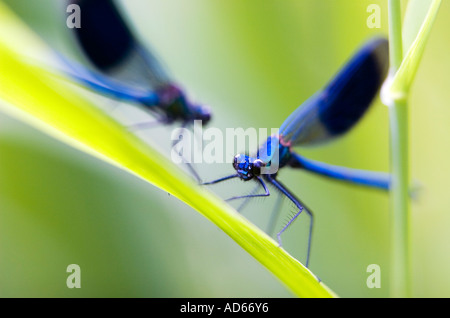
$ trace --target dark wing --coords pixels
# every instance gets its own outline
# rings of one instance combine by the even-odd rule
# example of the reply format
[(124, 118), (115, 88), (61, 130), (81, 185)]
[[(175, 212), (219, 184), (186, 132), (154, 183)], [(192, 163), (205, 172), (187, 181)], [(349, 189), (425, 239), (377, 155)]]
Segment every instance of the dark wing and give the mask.
[(388, 40), (381, 38), (376, 38), (365, 44), (344, 67), (328, 85), (309, 99), (290, 115), (280, 128), (281, 141), (287, 145), (311, 145), (323, 141), (330, 140), (349, 131), (360, 119), (369, 107), (387, 75), (389, 57)]
[(76, 4), (80, 6), (81, 12), (81, 28), (76, 28), (72, 29), (83, 52), (90, 61), (103, 75), (107, 76), (116, 81), (120, 81), (125, 84), (130, 85), (137, 89), (153, 90), (164, 86), (171, 82), (157, 59), (146, 49), (140, 44), (127, 25), (113, 1), (109, 0), (68, 0), (69, 4)]

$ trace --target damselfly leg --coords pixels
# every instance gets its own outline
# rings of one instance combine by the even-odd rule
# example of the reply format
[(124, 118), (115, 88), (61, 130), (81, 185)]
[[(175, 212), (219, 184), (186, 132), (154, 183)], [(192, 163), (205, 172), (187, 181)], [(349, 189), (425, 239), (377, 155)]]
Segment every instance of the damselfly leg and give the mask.
[(309, 209), (298, 199), (280, 182), (270, 175), (265, 175), (265, 179), (277, 189), (285, 196), (291, 200), (295, 205), (298, 209), (298, 211), (286, 224), (277, 235), (278, 242), (280, 246), (282, 245), (281, 236), (286, 230), (300, 214), (304, 211), (309, 215), (310, 219), (309, 232), (308, 237), (308, 241), (307, 256), (305, 264), (307, 268), (309, 264), (310, 255), (312, 234), (313, 222), (313, 215), (310, 209)]
[(260, 176), (256, 177), (258, 181), (263, 188), (265, 192), (264, 194), (253, 194), (242, 196), (237, 196), (226, 199), (226, 201), (230, 201), (240, 199), (248, 198), (263, 197), (269, 196), (270, 194), (269, 190), (267, 186), (264, 182)]
[[(279, 208), (281, 204), (283, 196), (287, 197), (291, 201), (293, 202), (298, 210), (294, 216), (289, 220), (277, 234), (277, 238), (280, 248), (282, 245), (281, 236), (299, 215), (304, 211), (309, 215), (310, 219), (308, 238), (307, 256), (305, 264), (307, 268), (309, 264), (311, 245), (313, 222), (313, 216), (311, 210), (305, 207), (305, 205), (290, 192), (285, 186), (270, 175), (264, 175), (264, 177), (258, 176), (255, 177), (259, 184), (258, 188), (262, 187), (265, 192), (261, 194), (254, 194), (256, 187), (249, 195), (237, 196), (228, 199), (225, 201), (230, 201), (240, 199), (246, 199), (239, 208), (240, 209), (243, 205), (247, 204), (249, 199), (257, 197), (266, 197), (270, 196), (270, 192), (264, 180), (277, 189), (280, 193), (271, 216), (269, 223), (269, 230), (267, 233), (270, 235), (273, 230), (273, 227), (275, 223)], [(202, 184), (205, 185), (216, 184), (240, 176), (236, 174), (228, 176), (209, 182)]]

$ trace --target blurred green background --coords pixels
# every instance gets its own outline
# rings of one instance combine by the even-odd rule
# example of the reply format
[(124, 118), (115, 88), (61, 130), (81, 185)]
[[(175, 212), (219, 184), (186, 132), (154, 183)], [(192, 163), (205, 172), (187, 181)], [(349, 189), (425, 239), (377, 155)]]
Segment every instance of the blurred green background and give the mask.
[[(220, 230), (196, 212), (168, 194), (118, 169), (78, 151), (36, 130), (0, 113), (0, 297), (291, 297), (290, 292), (275, 278)], [(321, 0), (245, 0), (212, 1), (206, 0), (129, 0), (120, 2), (125, 13), (145, 43), (152, 47), (176, 80), (197, 100), (210, 105), (215, 113), (211, 126), (222, 128), (248, 127), (265, 128), (278, 127), (293, 110), (328, 81), (362, 43), (374, 35), (387, 34), (387, 1)], [(448, 172), (450, 124), (449, 55), (450, 1), (443, 2), (412, 91), (410, 102), (411, 158), (411, 176), (422, 184), (421, 196), (412, 203), (411, 240), (413, 297), (450, 297), (450, 195), (450, 176)], [(300, 171), (283, 169), (278, 176), (316, 214), (310, 269), (341, 297), (389, 297), (389, 201), (387, 193), (334, 182)], [(389, 166), (388, 112), (378, 99), (359, 125), (347, 135), (335, 142), (316, 148), (297, 149), (302, 155), (330, 163), (365, 169), (387, 171)], [(4, 0), (25, 21), (52, 46), (64, 52), (73, 52), (73, 46), (65, 31), (65, 2), (57, 0)], [(304, 262), (306, 248), (308, 220), (303, 215), (283, 237), (284, 248)], [(242, 211), (245, 216), (265, 230), (276, 196), (266, 199), (254, 200)], [(171, 127), (138, 133), (168, 153)], [(211, 180), (233, 172), (229, 164), (197, 165), (204, 180)], [(237, 180), (214, 188), (223, 197), (250, 192), (252, 186)], [(81, 266), (81, 289), (66, 288), (67, 266), (74, 263)], [(369, 29), (366, 24), (368, 6), (374, 3), (381, 6), (381, 29)], [(377, 263), (381, 268), (381, 289), (368, 289), (366, 267)], [(136, 116), (132, 106), (122, 105), (111, 114), (119, 120)], [(277, 229), (293, 208), (286, 199)], [(111, 101), (98, 97), (95, 102), (106, 111), (111, 111)]]

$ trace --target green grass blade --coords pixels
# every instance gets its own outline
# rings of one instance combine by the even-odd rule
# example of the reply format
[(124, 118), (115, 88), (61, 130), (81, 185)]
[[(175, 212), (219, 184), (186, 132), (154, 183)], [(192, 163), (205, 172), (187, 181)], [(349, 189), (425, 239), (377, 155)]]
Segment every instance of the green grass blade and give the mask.
[(40, 129), (51, 136), (107, 162), (123, 169), (171, 194), (195, 209), (225, 232), (245, 250), (270, 271), (298, 297), (332, 297), (336, 295), (322, 283), (306, 268), (283, 249), (277, 246), (276, 242), (211, 192), (193, 182), (191, 178), (153, 147), (142, 141), (134, 135), (128, 132), (118, 123), (98, 109), (77, 93), (66, 83), (50, 75), (42, 68), (28, 64), (13, 47), (17, 49), (15, 41), (21, 41), (19, 37), (5, 36), (5, 32), (25, 32), (24, 26), (0, 1), (0, 111), (8, 114)]
[(406, 10), (403, 21), (402, 31), (403, 41), (403, 48), (404, 52), (407, 52), (416, 38), (424, 21), (426, 17), (433, 0), (409, 0), (407, 3)]
[[(433, 0), (423, 21), (417, 35), (407, 51), (399, 68), (392, 80), (390, 88), (390, 94), (393, 99), (403, 99), (407, 94), (417, 72), (429, 36), (441, 4), (441, 0)], [(411, 34), (415, 33), (417, 23), (416, 21), (412, 22), (416, 16), (415, 12), (417, 11), (416, 7), (423, 9), (425, 4), (423, 3), (418, 4), (416, 0), (411, 2), (412, 7), (406, 12), (411, 16), (405, 17), (405, 27), (403, 32), (407, 34), (407, 39), (411, 38)], [(408, 39), (404, 44), (408, 46)]]

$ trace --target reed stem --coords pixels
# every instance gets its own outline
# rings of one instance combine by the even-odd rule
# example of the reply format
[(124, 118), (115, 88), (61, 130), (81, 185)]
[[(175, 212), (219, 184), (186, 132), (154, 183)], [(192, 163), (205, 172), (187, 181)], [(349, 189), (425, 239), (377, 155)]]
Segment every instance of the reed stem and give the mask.
[[(390, 128), (390, 160), (392, 177), (391, 192), (391, 212), (390, 216), (391, 240), (391, 270), (390, 293), (391, 297), (409, 297), (410, 293), (409, 230), (409, 217), (410, 213), (409, 190), (409, 151), (408, 110), (407, 100), (406, 96), (401, 96), (393, 100), (389, 106)], [(398, 71), (403, 59), (402, 26), (400, 0), (388, 0), (389, 16), (390, 53), (391, 77)]]

